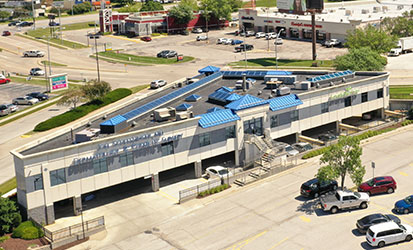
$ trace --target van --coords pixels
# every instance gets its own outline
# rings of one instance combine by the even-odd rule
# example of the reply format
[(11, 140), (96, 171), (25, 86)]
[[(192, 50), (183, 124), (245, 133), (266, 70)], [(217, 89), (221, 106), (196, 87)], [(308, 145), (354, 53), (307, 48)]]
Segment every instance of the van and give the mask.
[(409, 225), (402, 223), (398, 224), (392, 221), (383, 223), (371, 226), (367, 231), (366, 236), (366, 240), (369, 245), (373, 246), (384, 247), (385, 245), (403, 241), (411, 241), (413, 237), (413, 228)]

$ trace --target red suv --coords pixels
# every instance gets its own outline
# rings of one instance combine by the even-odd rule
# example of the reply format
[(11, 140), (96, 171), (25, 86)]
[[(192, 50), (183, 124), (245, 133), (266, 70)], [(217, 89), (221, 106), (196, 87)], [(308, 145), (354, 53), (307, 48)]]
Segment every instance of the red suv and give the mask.
[(389, 176), (383, 176), (381, 177), (376, 177), (368, 181), (361, 184), (358, 189), (359, 192), (366, 192), (370, 195), (380, 193), (393, 193), (396, 188), (397, 188), (397, 184), (393, 177)]

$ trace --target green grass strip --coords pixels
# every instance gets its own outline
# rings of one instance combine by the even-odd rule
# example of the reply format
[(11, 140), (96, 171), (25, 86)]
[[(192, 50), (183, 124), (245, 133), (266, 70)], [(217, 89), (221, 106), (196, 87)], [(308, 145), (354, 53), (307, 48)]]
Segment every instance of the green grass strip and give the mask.
[(413, 95), (410, 94), (413, 94), (413, 85), (391, 85), (389, 91), (390, 89), (390, 98), (393, 99), (413, 99)]
[[(137, 63), (129, 61), (124, 61), (112, 59), (106, 57), (100, 56), (99, 55), (99, 60), (102, 60), (113, 63), (119, 63), (135, 66), (150, 66), (150, 64)], [(94, 55), (90, 55), (90, 57), (95, 59), (97, 57)]]
[(11, 78), (12, 82), (14, 82), (26, 84), (38, 85), (42, 86), (46, 86), (46, 80), (44, 79), (32, 78), (31, 80), (27, 80), (27, 77), (14, 76), (10, 76), (10, 80)]
[(145, 89), (148, 89), (150, 85), (148, 84), (144, 85), (141, 85), (130, 88), (133, 94), (141, 91)]
[[(250, 67), (271, 67), (276, 66), (276, 62), (275, 58), (258, 58), (256, 59), (248, 59), (247, 62), (247, 66)], [(282, 59), (278, 59), (278, 66), (286, 66), (290, 67), (294, 66), (301, 67), (312, 67), (314, 61), (310, 60), (296, 60)], [(331, 60), (317, 60), (318, 67), (333, 67), (333, 61)], [(243, 60), (241, 61), (240, 61), (229, 63), (230, 66), (245, 66), (245, 61)]]
[[(38, 39), (26, 35), (16, 34), (17, 36), (21, 37), (35, 41), (45, 44), (49, 43), (47, 42), (46, 40)], [(49, 44), (50, 46), (55, 47), (61, 49), (67, 49), (66, 47), (52, 43), (50, 43)]]
[(66, 67), (67, 65), (51, 61), (52, 62), (50, 62), (46, 60), (45, 61), (41, 61), (42, 65), (45, 65), (46, 63), (46, 67), (47, 66), (51, 65), (50, 66), (62, 67)]
[(171, 64), (182, 63), (194, 60), (194, 57), (186, 56), (185, 55), (182, 61), (177, 61), (176, 58), (161, 58), (145, 56), (139, 56), (130, 54), (122, 53), (118, 53), (111, 51), (107, 51), (105, 52), (99, 52), (99, 55), (105, 56), (106, 57), (115, 59), (121, 61), (124, 63), (133, 62), (147, 64)]
[(17, 185), (16, 178), (14, 177), (5, 182), (1, 184), (0, 185), (0, 194), (4, 194), (12, 190), (17, 187)]

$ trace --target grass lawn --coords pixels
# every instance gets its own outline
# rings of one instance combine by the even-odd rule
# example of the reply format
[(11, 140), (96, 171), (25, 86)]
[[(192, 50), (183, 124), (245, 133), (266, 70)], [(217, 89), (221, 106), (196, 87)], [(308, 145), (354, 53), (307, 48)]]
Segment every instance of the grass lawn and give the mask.
[[(275, 66), (276, 62), (275, 58), (259, 58), (257, 59), (248, 59), (247, 62), (247, 66), (252, 67), (262, 67)], [(279, 59), (278, 62), (278, 66), (290, 66), (307, 67), (311, 67), (313, 62), (312, 60), (297, 60)], [(331, 60), (317, 60), (319, 66), (322, 67), (332, 67), (333, 65), (333, 61)], [(245, 66), (245, 62), (244, 60), (236, 62), (233, 62), (228, 65), (232, 66)]]
[(64, 67), (68, 65), (58, 63), (51, 61), (53, 62), (50, 62), (46, 60), (47, 61), (41, 61), (42, 64), (47, 66), (51, 65), (52, 66), (57, 66)]
[(413, 95), (411, 95), (409, 94), (411, 93), (413, 94), (413, 85), (392, 85), (394, 86), (390, 86), (390, 98), (393, 99), (413, 99)]
[[(276, 0), (256, 0), (256, 7), (276, 7), (277, 5), (277, 4)], [(250, 2), (243, 2), (243, 7), (247, 6), (247, 8), (250, 4)]]
[(144, 85), (141, 85), (130, 88), (130, 90), (131, 90), (133, 94), (141, 91), (142, 90), (149, 88), (150, 85), (148, 84)]
[(130, 54), (122, 53), (117, 53), (112, 51), (108, 51), (106, 52), (99, 52), (99, 56), (100, 55), (122, 61), (125, 61), (121, 63), (125, 63), (132, 62), (146, 64), (170, 64), (181, 63), (190, 61), (194, 60), (194, 57), (186, 56), (183, 57), (185, 58), (181, 61), (177, 61), (176, 58), (168, 58), (170, 59), (145, 56), (138, 56)]
[(0, 194), (4, 194), (8, 192), (17, 187), (16, 180), (17, 179), (13, 177), (13, 178), (1, 184), (0, 185)]
[(45, 86), (46, 84), (46, 80), (44, 79), (33, 78), (29, 81), (28, 82), (27, 77), (14, 76), (10, 76), (10, 78), (12, 81), (13, 82), (29, 84)]

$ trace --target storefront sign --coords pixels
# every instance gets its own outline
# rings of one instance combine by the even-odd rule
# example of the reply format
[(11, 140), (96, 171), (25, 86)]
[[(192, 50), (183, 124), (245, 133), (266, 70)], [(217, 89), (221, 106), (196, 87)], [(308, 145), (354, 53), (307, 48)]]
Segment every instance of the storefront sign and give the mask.
[(284, 20), (276, 20), (275, 23), (285, 24), (287, 22)]
[(160, 137), (163, 135), (163, 131), (155, 131), (157, 132), (131, 137), (126, 139), (118, 140), (108, 143), (99, 144), (97, 150), (107, 150), (103, 152), (98, 152), (91, 156), (73, 159), (73, 164), (75, 165), (91, 161), (102, 158), (116, 155), (122, 153), (152, 146), (158, 145), (160, 144), (178, 140), (182, 138), (183, 134), (165, 137)]
[(246, 16), (242, 16), (241, 19), (246, 20), (254, 20), (254, 18), (252, 17)]
[(344, 92), (339, 94), (335, 95), (329, 97), (329, 101), (343, 98), (350, 96), (355, 95), (359, 92), (359, 90), (355, 90), (351, 88), (353, 87), (347, 87)]
[(264, 23), (272, 23), (274, 21), (268, 20), (264, 20)]
[(49, 77), (50, 90), (53, 92), (54, 91), (65, 89), (68, 89), (69, 85), (68, 87), (67, 74), (65, 73), (63, 74), (59, 74), (53, 75)]
[[(293, 26), (304, 27), (312, 27), (312, 26), (311, 24), (299, 23), (295, 22), (291, 22), (292, 27)], [(322, 25), (317, 25), (314, 27), (318, 28), (322, 28)]]

